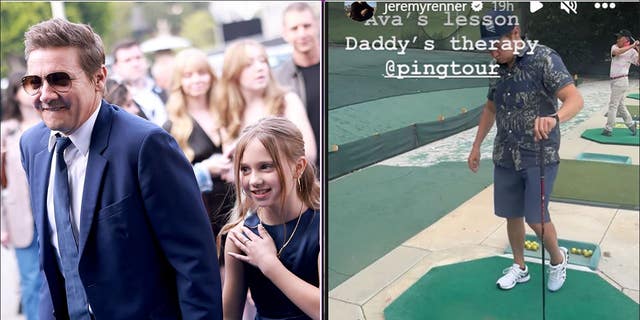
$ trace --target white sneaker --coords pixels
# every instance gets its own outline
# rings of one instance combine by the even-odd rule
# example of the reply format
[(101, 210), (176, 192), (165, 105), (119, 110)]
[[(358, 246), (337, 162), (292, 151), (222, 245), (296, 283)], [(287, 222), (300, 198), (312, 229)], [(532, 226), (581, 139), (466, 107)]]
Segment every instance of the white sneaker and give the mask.
[(504, 290), (508, 290), (513, 288), (517, 283), (523, 283), (529, 281), (530, 277), (528, 272), (528, 268), (526, 265), (524, 270), (521, 269), (519, 265), (514, 263), (512, 266), (503, 270), (503, 275), (496, 283), (499, 288)]
[(548, 289), (551, 291), (556, 291), (560, 289), (563, 285), (566, 279), (566, 270), (568, 262), (568, 250), (563, 247), (559, 248), (563, 256), (563, 260), (560, 264), (556, 265), (549, 265), (549, 278), (547, 284)]

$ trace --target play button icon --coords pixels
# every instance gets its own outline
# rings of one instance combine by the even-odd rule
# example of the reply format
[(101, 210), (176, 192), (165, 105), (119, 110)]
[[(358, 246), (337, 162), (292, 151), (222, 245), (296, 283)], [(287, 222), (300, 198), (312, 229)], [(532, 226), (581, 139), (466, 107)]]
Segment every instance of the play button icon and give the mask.
[(530, 12), (533, 13), (534, 13), (542, 8), (543, 6), (542, 2), (538, 1), (530, 1)]

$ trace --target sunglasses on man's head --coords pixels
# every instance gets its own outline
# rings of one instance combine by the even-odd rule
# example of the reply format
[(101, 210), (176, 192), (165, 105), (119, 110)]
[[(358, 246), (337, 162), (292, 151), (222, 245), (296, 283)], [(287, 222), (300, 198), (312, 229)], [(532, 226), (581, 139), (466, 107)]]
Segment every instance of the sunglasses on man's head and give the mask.
[[(73, 80), (69, 74), (65, 72), (56, 72), (48, 74), (44, 77), (51, 88), (55, 91), (59, 93), (64, 93), (68, 92), (71, 88), (72, 80)], [(39, 76), (33, 75), (29, 75), (22, 78), (21, 82), (22, 86), (26, 93), (32, 96), (37, 95), (40, 91), (43, 84), (43, 79)]]

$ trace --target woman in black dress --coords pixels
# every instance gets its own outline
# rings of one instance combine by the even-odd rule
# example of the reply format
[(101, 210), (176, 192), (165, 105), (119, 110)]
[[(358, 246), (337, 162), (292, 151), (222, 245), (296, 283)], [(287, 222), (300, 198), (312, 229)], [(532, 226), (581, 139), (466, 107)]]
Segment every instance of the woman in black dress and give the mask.
[(197, 49), (186, 49), (176, 55), (174, 67), (170, 95), (166, 105), (168, 120), (164, 127), (176, 140), (186, 156), (194, 166), (194, 170), (211, 223), (213, 232), (217, 236), (221, 228), (227, 221), (228, 214), (233, 205), (233, 197), (232, 186), (221, 178), (231, 170), (230, 158), (223, 154), (221, 130), (213, 97), (213, 90), (217, 82), (213, 68), (209, 64), (205, 53)]

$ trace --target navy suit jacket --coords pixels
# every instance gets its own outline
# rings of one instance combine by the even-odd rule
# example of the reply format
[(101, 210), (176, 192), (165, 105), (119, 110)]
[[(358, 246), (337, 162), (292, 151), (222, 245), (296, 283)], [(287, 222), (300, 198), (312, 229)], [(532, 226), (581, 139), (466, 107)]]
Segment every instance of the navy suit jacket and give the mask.
[[(91, 309), (97, 319), (222, 319), (222, 309), (220, 276), (214, 239), (192, 168), (173, 138), (161, 128), (103, 101), (92, 133), (82, 201), (79, 240), (80, 259), (78, 269)], [(39, 237), (40, 261), (46, 278), (41, 291), (41, 319), (68, 319), (64, 281), (56, 259), (56, 252), (51, 242), (51, 233), (47, 215), (46, 200), (52, 153), (47, 150), (50, 129), (41, 123), (24, 133), (21, 142), (22, 161), (29, 181), (33, 212)]]

